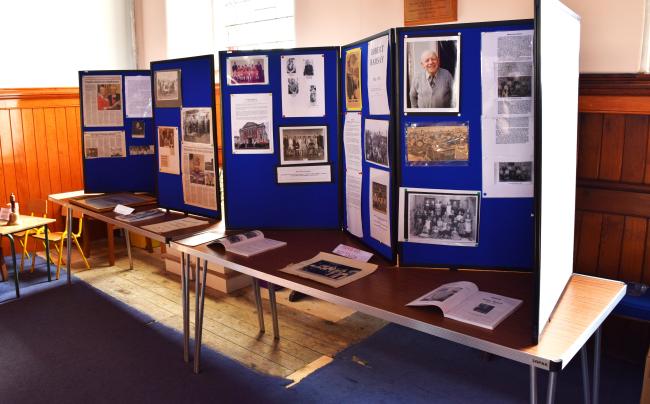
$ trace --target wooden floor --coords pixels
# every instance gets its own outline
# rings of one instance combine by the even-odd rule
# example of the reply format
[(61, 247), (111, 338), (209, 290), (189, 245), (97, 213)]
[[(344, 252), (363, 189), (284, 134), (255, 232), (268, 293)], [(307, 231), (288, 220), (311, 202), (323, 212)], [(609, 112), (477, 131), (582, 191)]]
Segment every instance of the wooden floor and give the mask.
[[(252, 291), (250, 287), (231, 295), (210, 291), (205, 302), (203, 341), (204, 345), (230, 357), (249, 367), (270, 375), (284, 377), (296, 382), (311, 372), (328, 363), (334, 355), (348, 346), (365, 338), (384, 326), (385, 322), (363, 314), (308, 297), (297, 303), (287, 302), (288, 291), (280, 292), (278, 298), (279, 307), (280, 341), (273, 340), (271, 315), (267, 299), (264, 304), (266, 334), (259, 334), (257, 314)], [(154, 254), (133, 247), (134, 270), (128, 270), (128, 261), (125, 248), (116, 250), (116, 266), (108, 266), (106, 250), (102, 244), (97, 244), (89, 261), (92, 269), (86, 270), (79, 256), (74, 255), (72, 261), (73, 273), (81, 279), (108, 294), (151, 316), (157, 322), (182, 331), (180, 277), (164, 272), (164, 264), (157, 248)], [(190, 318), (193, 324), (194, 295), (192, 293), (192, 310)], [(116, 245), (123, 245), (123, 241), (116, 238)], [(262, 289), (263, 296), (267, 296), (266, 290)]]

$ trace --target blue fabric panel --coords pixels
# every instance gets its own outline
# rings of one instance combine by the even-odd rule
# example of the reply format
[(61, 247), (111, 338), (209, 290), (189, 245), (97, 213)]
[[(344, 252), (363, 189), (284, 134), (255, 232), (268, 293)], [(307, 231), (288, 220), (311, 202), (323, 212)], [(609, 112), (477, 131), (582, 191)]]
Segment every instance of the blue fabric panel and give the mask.
[[(224, 176), (226, 225), (229, 229), (254, 228), (258, 229), (285, 228), (301, 229), (318, 228), (340, 228), (339, 171), (339, 137), (337, 84), (338, 80), (338, 48), (297, 48), (284, 50), (220, 52), (222, 95)], [(332, 183), (292, 184), (277, 184), (276, 167), (280, 165), (280, 150), (279, 127), (290, 126), (327, 126), (328, 161), (331, 166)], [(280, 76), (281, 55), (296, 55), (325, 54), (325, 117), (296, 117), (286, 118), (282, 116), (281, 81)], [(243, 93), (273, 93), (273, 132), (274, 154), (232, 154), (232, 136), (230, 95)], [(227, 84), (226, 74), (227, 58), (248, 55), (267, 55), (269, 85), (254, 85), (232, 86)]]
[[(82, 126), (82, 141), (84, 132), (101, 131), (125, 131), (127, 158), (108, 158), (86, 159), (82, 157), (84, 176), (84, 191), (88, 193), (101, 192), (142, 192), (155, 193), (156, 155), (130, 155), (129, 147), (133, 145), (154, 145), (155, 141), (152, 118), (126, 118), (126, 112), (124, 102), (124, 76), (150, 76), (149, 71), (92, 71), (80, 72), (80, 90), (81, 88), (81, 77), (96, 75), (122, 75), (122, 94), (124, 127), (85, 127), (83, 121), (83, 111), (81, 112)], [(132, 123), (139, 120), (145, 123), (145, 138), (132, 138)], [(80, 102), (81, 108), (83, 108), (83, 102)]]
[[(214, 108), (214, 63), (212, 55), (153, 62), (151, 64), (152, 78), (156, 71), (180, 69), (181, 73), (180, 80), (182, 107), (195, 107)], [(215, 218), (220, 218), (221, 214), (220, 209), (214, 210), (193, 206), (184, 203), (183, 194), (182, 175), (177, 175), (158, 172), (157, 177), (158, 204), (164, 208)], [(158, 108), (154, 106), (154, 119), (155, 127), (162, 126), (171, 126), (178, 127), (179, 143), (179, 161), (182, 165), (181, 155), (182, 143), (181, 108)], [(214, 143), (216, 141), (216, 124), (213, 128)], [(215, 152), (215, 164), (219, 157)], [(217, 166), (216, 171), (217, 178), (219, 174)], [(219, 204), (220, 199), (218, 194), (217, 200)], [(217, 115), (213, 113), (213, 120)]]
[[(437, 27), (401, 28), (397, 33), (398, 49), (397, 62), (400, 70), (399, 75), (400, 134), (399, 141), (401, 187), (481, 191), (482, 187), (481, 119), (482, 109), (481, 74), (481, 32), (533, 29), (532, 20), (530, 23), (504, 24), (495, 23), (458, 25), (449, 28)], [(479, 242), (477, 247), (463, 247), (408, 243), (401, 243), (400, 262), (405, 265), (447, 265), (456, 267), (471, 266), (502, 268), (533, 269), (534, 239), (533, 198), (491, 198), (481, 200), (479, 224)], [(404, 37), (461, 34), (460, 45), (461, 58), (460, 67), (460, 114), (403, 114)], [(437, 122), (469, 122), (469, 165), (444, 165), (432, 167), (409, 166), (405, 164), (405, 141), (406, 127), (411, 124), (433, 123)]]
[[(389, 128), (389, 169), (362, 160), (362, 179), (361, 210), (363, 233), (362, 241), (388, 260), (394, 261), (396, 254), (395, 245), (387, 246), (370, 236), (370, 167), (380, 170), (391, 172), (391, 181), (389, 189), (391, 212), (397, 213), (394, 208), (397, 201), (392, 190), (395, 186), (394, 179), (395, 166), (394, 153), (396, 141), (396, 133), (393, 119), (391, 115), (370, 115), (367, 81), (368, 73), (368, 42), (374, 38), (390, 34), (386, 32), (371, 38), (367, 41), (360, 42), (342, 47), (340, 63), (341, 73), (340, 85), (341, 103), (341, 134), (344, 129), (345, 115), (347, 111), (345, 100), (345, 71), (346, 55), (349, 50), (361, 48), (361, 89), (362, 97), (361, 122), (361, 135), (362, 155), (365, 155), (364, 133), (366, 119), (386, 120), (390, 121)], [(391, 49), (386, 53), (389, 58), (387, 69), (386, 82), (390, 109), (392, 113), (393, 104), (392, 100), (394, 83), (393, 78), (393, 66), (391, 58)], [(347, 229), (347, 217), (345, 195), (345, 174), (346, 170), (344, 154), (340, 161), (343, 167), (342, 185), (343, 212), (342, 219)], [(397, 228), (396, 215), (391, 213), (390, 218), (391, 233), (394, 234)], [(392, 47), (392, 40), (389, 35), (388, 47)], [(396, 237), (391, 237), (392, 245)]]

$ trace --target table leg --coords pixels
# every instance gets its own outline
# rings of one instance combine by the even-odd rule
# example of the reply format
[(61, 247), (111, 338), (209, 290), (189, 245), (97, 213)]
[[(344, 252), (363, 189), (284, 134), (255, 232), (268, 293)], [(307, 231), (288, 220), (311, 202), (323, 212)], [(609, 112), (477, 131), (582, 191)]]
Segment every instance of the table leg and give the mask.
[(189, 281), (189, 277), (187, 273), (187, 269), (190, 259), (189, 255), (182, 253), (181, 256), (181, 278), (182, 300), (183, 335), (183, 355), (185, 363), (189, 362), (189, 300), (187, 292), (187, 286)]
[(48, 282), (52, 281), (51, 280), (51, 276), (50, 257), (49, 232), (48, 225), (45, 225), (44, 228), (45, 243), (46, 261), (46, 265), (48, 278)]
[(533, 404), (537, 404), (537, 385), (536, 368), (534, 365), (530, 365), (530, 403)]
[(581, 362), (583, 382), (583, 395), (585, 404), (589, 404), (590, 402), (589, 374), (588, 365), (588, 356), (586, 346), (586, 342), (581, 349)]
[(599, 400), (599, 393), (600, 371), (601, 349), (601, 329), (600, 327), (595, 331), (594, 346), (594, 363), (593, 374), (592, 399), (593, 404), (598, 404)]
[(68, 229), (66, 242), (67, 252), (66, 266), (67, 274), (67, 281), (68, 285), (71, 285), (71, 257), (72, 237), (71, 239), (72, 231), (72, 208), (67, 208), (67, 229)]
[(256, 304), (258, 316), (259, 330), (260, 333), (265, 333), (265, 329), (263, 313), (263, 309), (260, 289), (259, 280), (255, 278), (252, 278), (252, 282), (253, 288)]
[(278, 340), (280, 338), (279, 331), (278, 317), (276, 299), (275, 289), (275, 285), (271, 283), (268, 283), (269, 300), (271, 309), (273, 326), (274, 334), (274, 339)]
[(0, 236), (0, 278), (4, 281), (8, 281), (9, 277), (7, 267), (4, 258), (4, 254), (2, 251), (1, 240), (2, 242), (2, 236)]
[(548, 389), (547, 392), (547, 404), (553, 404), (555, 399), (556, 386), (557, 380), (558, 371), (549, 371)]
[(15, 247), (13, 235), (9, 234), (7, 236), (8, 240), (9, 239), (14, 269), (14, 276), (15, 274), (14, 280), (15, 284), (16, 296), (18, 298), (20, 297), (19, 284), (19, 272), (18, 270), (16, 256), (15, 251)]
[(129, 231), (125, 229), (124, 230), (125, 238), (129, 263), (129, 270), (133, 270), (132, 250), (131, 249), (130, 238)]
[(196, 265), (197, 272), (195, 276), (196, 292), (195, 321), (194, 372), (196, 374), (198, 374), (200, 370), (200, 360), (202, 340), (202, 326), (204, 311), (205, 292), (207, 272), (207, 260), (203, 260), (203, 268), (201, 271), (201, 263), (199, 258), (197, 258)]
[(108, 256), (109, 266), (114, 266), (115, 264), (115, 260), (114, 237), (114, 226), (111, 224), (107, 224), (107, 236), (108, 252)]

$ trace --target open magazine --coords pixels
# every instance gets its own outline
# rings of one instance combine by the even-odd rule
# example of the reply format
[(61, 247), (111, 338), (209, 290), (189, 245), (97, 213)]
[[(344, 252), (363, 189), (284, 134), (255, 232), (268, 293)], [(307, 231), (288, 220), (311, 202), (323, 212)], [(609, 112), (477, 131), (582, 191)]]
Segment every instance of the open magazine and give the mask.
[(436, 306), (441, 309), (445, 317), (492, 330), (516, 309), (523, 302), (520, 300), (480, 291), (474, 283), (462, 281), (442, 285), (411, 302), (406, 306)]
[(157, 209), (152, 209), (138, 212), (126, 215), (120, 215), (114, 217), (117, 219), (129, 223), (147, 220), (162, 216), (166, 213), (162, 210), (155, 208)]
[(255, 255), (277, 248), (281, 247), (287, 244), (286, 242), (265, 238), (263, 233), (258, 230), (254, 230), (239, 234), (231, 235), (218, 239), (212, 243), (208, 244), (208, 247), (215, 248), (224, 247), (227, 252), (229, 252), (247, 257)]

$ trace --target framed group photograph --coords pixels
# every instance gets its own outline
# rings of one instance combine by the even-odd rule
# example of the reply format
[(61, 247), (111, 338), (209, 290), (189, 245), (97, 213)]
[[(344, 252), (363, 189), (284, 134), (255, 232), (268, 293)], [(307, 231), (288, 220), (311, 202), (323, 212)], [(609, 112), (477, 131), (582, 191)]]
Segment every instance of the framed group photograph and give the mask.
[(229, 57), (227, 60), (227, 84), (232, 86), (241, 85), (264, 85), (269, 84), (268, 69), (268, 60), (267, 56), (259, 55), (253, 56)]
[(384, 167), (389, 168), (389, 143), (388, 139), (389, 121), (383, 120), (366, 119), (365, 122), (364, 138), (365, 154), (365, 161)]
[(279, 127), (281, 148), (280, 159), (281, 165), (328, 163), (327, 148), (327, 126), (303, 126), (301, 127)]
[(182, 107), (181, 89), (181, 69), (175, 69), (173, 70), (162, 70), (154, 72), (155, 92), (155, 106), (159, 108), (167, 108)]
[(532, 161), (523, 161), (521, 162), (497, 162), (498, 176), (498, 183), (532, 183), (532, 178), (533, 166)]
[(400, 241), (415, 243), (448, 245), (473, 247), (478, 245), (480, 197), (480, 191), (439, 190), (410, 188), (400, 188), (400, 218), (399, 235)]
[(212, 108), (183, 108), (181, 111), (181, 116), (182, 138), (184, 143), (197, 143), (203, 145), (213, 145), (212, 118)]
[(404, 112), (409, 113), (415, 112), (432, 113), (459, 113), (460, 81), (460, 35), (454, 36), (426, 37), (407, 37), (404, 41), (404, 81), (403, 90)]
[(461, 123), (455, 123), (451, 124), (425, 125), (410, 125), (406, 127), (406, 165), (413, 166), (424, 165), (422, 166), (450, 163), (467, 163), (469, 158), (469, 125)]

